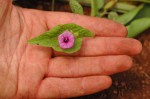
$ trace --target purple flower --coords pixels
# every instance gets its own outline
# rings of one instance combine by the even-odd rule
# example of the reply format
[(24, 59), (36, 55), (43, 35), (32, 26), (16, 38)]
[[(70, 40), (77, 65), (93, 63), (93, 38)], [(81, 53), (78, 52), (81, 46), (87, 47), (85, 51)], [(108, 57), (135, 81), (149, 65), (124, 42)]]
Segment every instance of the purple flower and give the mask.
[(68, 49), (73, 47), (75, 39), (73, 35), (70, 31), (64, 31), (63, 33), (58, 36), (58, 40), (60, 48), (64, 49)]

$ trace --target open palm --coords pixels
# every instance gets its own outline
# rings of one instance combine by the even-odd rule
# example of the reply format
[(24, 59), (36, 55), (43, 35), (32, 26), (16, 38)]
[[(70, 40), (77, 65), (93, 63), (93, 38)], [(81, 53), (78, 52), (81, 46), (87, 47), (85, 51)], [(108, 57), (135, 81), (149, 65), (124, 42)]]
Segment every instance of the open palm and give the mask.
[[(141, 44), (137, 41), (133, 39), (125, 38), (126, 34), (126, 29), (121, 25), (109, 20), (84, 16), (77, 15), (68, 13), (52, 12), (46, 12), (34, 10), (25, 9), (12, 6), (8, 1), (10, 0), (6, 0), (1, 3), (9, 4), (9, 8), (7, 6), (0, 10), (2, 13), (2, 17), (0, 14), (0, 79), (0, 97), (5, 98), (65, 98), (78, 96), (85, 95), (97, 92), (103, 90), (107, 88), (112, 84), (111, 79), (108, 75), (124, 71), (130, 68), (132, 64), (132, 59), (128, 56), (138, 54), (141, 50)], [(41, 34), (55, 26), (59, 24), (63, 24), (66, 23), (75, 23), (87, 28), (94, 32), (96, 36), (95, 38), (85, 38), (81, 49), (79, 52), (69, 55), (62, 53), (56, 52), (52, 49), (39, 46), (31, 45), (27, 43), (28, 40)]]

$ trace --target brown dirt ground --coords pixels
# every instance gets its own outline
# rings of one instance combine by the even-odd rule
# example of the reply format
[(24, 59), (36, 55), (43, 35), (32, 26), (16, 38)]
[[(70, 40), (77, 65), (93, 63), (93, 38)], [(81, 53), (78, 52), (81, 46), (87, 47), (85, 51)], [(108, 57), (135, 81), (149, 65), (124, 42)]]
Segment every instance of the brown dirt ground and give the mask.
[[(73, 98), (71, 99), (150, 99), (150, 29), (146, 31), (141, 35), (137, 37), (138, 41), (139, 39), (143, 45), (143, 50), (141, 54), (135, 57), (134, 56), (134, 61), (133, 68), (130, 70), (126, 72), (121, 73), (114, 75), (112, 75), (113, 81), (113, 82), (112, 86), (108, 89), (107, 90), (90, 95), (81, 97)], [(51, 0), (19, 0), (17, 3), (17, 5), (28, 8), (33, 8), (37, 9), (50, 11), (51, 9)], [(61, 11), (70, 12), (70, 9), (67, 3), (57, 2), (55, 6), (55, 11)], [(89, 15), (90, 9), (85, 7), (85, 14), (88, 15)]]

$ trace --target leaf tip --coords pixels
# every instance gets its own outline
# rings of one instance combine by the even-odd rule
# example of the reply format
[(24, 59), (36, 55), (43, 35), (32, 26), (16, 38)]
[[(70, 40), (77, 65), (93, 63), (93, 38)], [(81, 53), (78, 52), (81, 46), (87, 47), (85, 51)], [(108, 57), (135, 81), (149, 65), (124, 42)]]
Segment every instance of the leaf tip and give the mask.
[(29, 44), (39, 45), (39, 43), (33, 42), (33, 39), (29, 40), (26, 42)]

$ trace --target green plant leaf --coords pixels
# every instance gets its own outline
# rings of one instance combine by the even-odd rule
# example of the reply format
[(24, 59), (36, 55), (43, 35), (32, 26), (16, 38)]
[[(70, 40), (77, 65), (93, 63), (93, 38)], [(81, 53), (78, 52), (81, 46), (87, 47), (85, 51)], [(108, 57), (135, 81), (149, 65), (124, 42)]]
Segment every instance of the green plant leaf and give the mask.
[(134, 5), (122, 2), (117, 2), (115, 6), (114, 5), (114, 9), (122, 10), (127, 11), (129, 11), (135, 9), (137, 7)]
[(128, 37), (135, 37), (147, 29), (149, 29), (150, 27), (150, 18), (139, 18), (141, 19), (137, 19), (132, 22), (131, 23), (131, 24), (127, 26), (128, 32)]
[(139, 12), (134, 19), (137, 19), (146, 17), (150, 17), (150, 4), (145, 4), (144, 6)]
[(102, 9), (105, 3), (105, 0), (91, 0), (91, 16), (101, 16), (99, 14), (99, 10)]
[(52, 41), (52, 48), (56, 51), (68, 53), (68, 54), (76, 52), (79, 50), (80, 50), (81, 46), (82, 46), (82, 38), (76, 38), (75, 42), (73, 47), (69, 49), (61, 49), (59, 46), (59, 44), (57, 38), (53, 38)]
[(132, 1), (139, 2), (150, 3), (150, 0), (129, 0), (127, 1)]
[(94, 35), (94, 33), (90, 31), (89, 30), (82, 27), (78, 25), (74, 24), (64, 24), (66, 25), (62, 25), (62, 29), (65, 30), (72, 31), (73, 35), (77, 38), (88, 37), (93, 37)]
[(115, 19), (119, 17), (119, 16), (116, 12), (112, 11), (108, 13), (108, 19), (115, 20), (117, 20)]
[(62, 25), (59, 25), (55, 27), (51, 29), (51, 30), (44, 33), (39, 36), (32, 39), (28, 41), (28, 43), (38, 45), (47, 47), (51, 47), (51, 43), (52, 45), (51, 41), (52, 43), (51, 38), (55, 38), (59, 36), (57, 35), (59, 35), (63, 32), (62, 27)]
[[(91, 6), (91, 0), (77, 0), (79, 3), (85, 6)], [(69, 0), (58, 0), (60, 1), (67, 2), (71, 0)]]
[(102, 9), (105, 3), (105, 0), (95, 0), (97, 1), (97, 5), (96, 3), (97, 7), (98, 10)]
[(69, 49), (64, 50), (61, 52), (69, 53), (73, 53), (79, 51), (82, 45), (82, 38), (77, 38), (75, 41), (75, 43), (73, 47)]
[(104, 10), (108, 10), (114, 7), (117, 2), (117, 0), (110, 0), (110, 2), (109, 0), (105, 6), (104, 5)]
[(91, 0), (78, 0), (80, 4), (88, 6), (92, 5), (91, 4)]
[(128, 24), (137, 14), (143, 7), (143, 5), (140, 6), (130, 11), (129, 12), (122, 15), (115, 20), (115, 21), (120, 23), (124, 25)]
[(70, 0), (69, 2), (72, 12), (78, 14), (84, 14), (83, 8), (77, 0)]
[[(51, 29), (51, 30), (44, 33), (40, 35), (39, 36), (32, 39), (28, 41), (28, 43), (42, 46), (47, 47), (51, 47), (56, 51), (58, 51), (68, 53), (73, 53), (79, 50), (80, 50), (82, 43), (82, 38), (85, 37), (93, 37), (94, 35), (94, 33), (78, 25), (72, 23), (70, 24), (59, 25)], [(69, 49), (64, 49), (60, 48), (58, 40), (58, 36), (64, 32), (65, 31), (70, 31), (75, 37), (75, 42), (73, 47)]]

